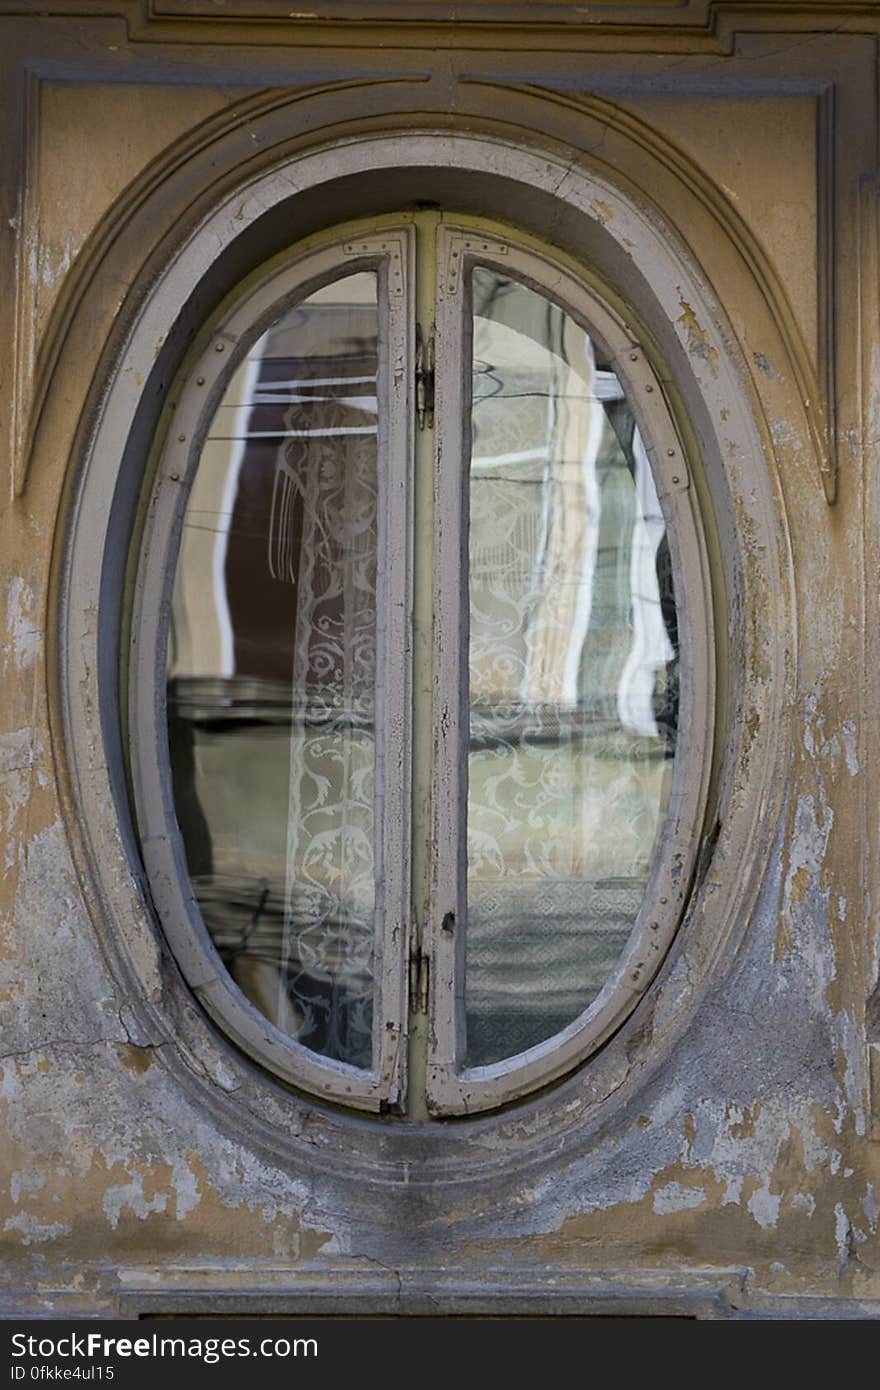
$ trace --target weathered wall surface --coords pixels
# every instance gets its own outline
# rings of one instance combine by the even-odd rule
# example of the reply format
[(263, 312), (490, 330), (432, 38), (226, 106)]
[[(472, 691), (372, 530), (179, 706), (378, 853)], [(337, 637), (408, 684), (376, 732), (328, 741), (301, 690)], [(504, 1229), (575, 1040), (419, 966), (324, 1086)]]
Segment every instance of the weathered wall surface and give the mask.
[[(2, 182), (3, 289), (2, 694), (0, 698), (0, 1007), (2, 1011), (0, 1225), (8, 1304), (15, 1311), (226, 1307), (256, 1311), (359, 1306), (577, 1309), (686, 1307), (709, 1317), (769, 1308), (880, 1313), (880, 1096), (871, 1094), (871, 1060), (880, 1043), (877, 916), (878, 700), (876, 630), (878, 408), (876, 7), (830, 5), (828, 23), (790, 3), (762, 19), (731, 4), (597, 5), (576, 22), (565, 5), (483, 4), (453, 27), (438, 3), (410, 23), (373, 4), (369, 24), (341, 4), (332, 25), (238, 2), (94, 3), (90, 19), (0, 0), (6, 146)], [(107, 716), (71, 722), (71, 681), (106, 701), (89, 666), (101, 620), (97, 589), (73, 614), (65, 601), (72, 513), (106, 381), (125, 364), (123, 339), (165, 265), (224, 197), (319, 141), (416, 126), (572, 150), (570, 170), (600, 170), (673, 231), (719, 310), (709, 326), (683, 297), (674, 329), (699, 383), (712, 389), (718, 352), (729, 352), (763, 444), (743, 458), (741, 436), (729, 439), (730, 512), (718, 516), (719, 548), (729, 559), (732, 678), (719, 825), (708, 839), (692, 914), (635, 1022), (602, 1059), (605, 1095), (596, 1101), (588, 1071), (504, 1116), (403, 1134), (401, 1125), (328, 1114), (249, 1073), (191, 1002), (152, 922), (130, 835), (107, 796)]]

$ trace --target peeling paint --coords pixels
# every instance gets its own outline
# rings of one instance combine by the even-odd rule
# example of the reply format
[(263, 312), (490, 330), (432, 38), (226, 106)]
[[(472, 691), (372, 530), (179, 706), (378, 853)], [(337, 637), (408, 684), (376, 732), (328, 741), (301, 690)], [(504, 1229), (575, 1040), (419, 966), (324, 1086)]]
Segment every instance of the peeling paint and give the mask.
[(775, 1227), (778, 1221), (781, 1202), (781, 1194), (775, 1194), (770, 1191), (768, 1186), (762, 1186), (753, 1192), (747, 1204), (748, 1209), (758, 1224), (764, 1229), (769, 1229)]
[[(684, 343), (717, 440), (705, 449), (706, 489), (716, 503), (729, 595), (731, 713), (718, 784), (722, 826), (659, 984), (593, 1063), (505, 1113), (403, 1135), (396, 1117), (346, 1119), (250, 1074), (185, 992), (147, 908), (119, 831), (81, 846), (67, 788), (60, 717), (49, 709), (46, 681), (33, 679), (43, 651), (43, 574), (49, 574), (71, 449), (60, 426), (48, 438), (20, 512), (11, 518), (3, 666), (9, 727), (0, 739), (2, 897), (0, 959), (4, 1031), (0, 1083), (7, 1183), (0, 1204), (8, 1278), (49, 1306), (57, 1288), (78, 1289), (86, 1306), (104, 1278), (131, 1291), (214, 1276), (218, 1288), (247, 1288), (276, 1266), (287, 1283), (357, 1270), (359, 1279), (386, 1279), (398, 1299), (407, 1266), (488, 1284), (542, 1269), (553, 1282), (615, 1268), (647, 1280), (647, 1270), (681, 1288), (694, 1268), (716, 1283), (734, 1266), (736, 1297), (755, 1287), (830, 1299), (849, 1293), (880, 1298), (880, 1147), (867, 1138), (864, 1014), (865, 964), (878, 956), (864, 929), (874, 918), (857, 859), (861, 799), (872, 802), (871, 726), (861, 722), (861, 572), (875, 573), (862, 544), (862, 431), (847, 398), (840, 402), (845, 480), (835, 512), (816, 497), (802, 395), (792, 385), (785, 333), (743, 266), (742, 244), (726, 249), (723, 216), (712, 203), (712, 237), (694, 213), (697, 170), (676, 183), (681, 150), (644, 126), (637, 161), (627, 153), (625, 100), (588, 148), (607, 142), (602, 159), (692, 238), (698, 274), (664, 270), (664, 332)], [(625, 259), (645, 271), (641, 214), (594, 179), (577, 212), (590, 209)], [(728, 332), (771, 406), (767, 446), (749, 445), (735, 393), (725, 392)], [(56, 297), (82, 239), (43, 245), (32, 229), (25, 243), (26, 274)], [(106, 855), (132, 906), (112, 922), (90, 872), (90, 856)], [(219, 136), (201, 132), (213, 163), (208, 183), (187, 188), (183, 207), (238, 177)], [(88, 312), (112, 323), (124, 284), (138, 283), (139, 260), (108, 289), (97, 268)], [(266, 150), (289, 138), (289, 110), (278, 127), (235, 114), (237, 139)], [(76, 615), (77, 640), (93, 652), (97, 588)], [(815, 296), (816, 264), (785, 272), (798, 300)], [(573, 142), (590, 117), (572, 103), (555, 116)], [(730, 196), (745, 219), (756, 195), (746, 167)], [(743, 809), (769, 746), (776, 780)], [(57, 414), (79, 415), (84, 389), (73, 376)], [(754, 873), (756, 888), (733, 927), (737, 899), (730, 886)], [(87, 781), (105, 756), (98, 736), (81, 757)], [(134, 158), (114, 173), (115, 198), (140, 174)], [(547, 157), (546, 176), (562, 189), (576, 172)], [(752, 839), (729, 840), (728, 815), (750, 820)], [(322, 94), (343, 122), (358, 97)], [(841, 381), (856, 381), (849, 342), (838, 364)], [(96, 168), (112, 163), (92, 117)], [(496, 83), (488, 117), (497, 124), (507, 97)], [(238, 193), (231, 216), (243, 227), (252, 211)], [(129, 390), (146, 375), (146, 359), (131, 359)], [(98, 350), (82, 357), (84, 379), (96, 370)], [(107, 787), (103, 827), (117, 823)], [(656, 146), (664, 149), (663, 177), (651, 168)], [(100, 700), (85, 679), (96, 728)], [(144, 916), (140, 938), (127, 930), (136, 912)], [(177, 124), (190, 140), (195, 121), (183, 116)], [(356, 1177), (353, 1152), (370, 1157)], [(803, 154), (814, 181), (816, 150)], [(173, 204), (169, 164), (163, 196)], [(301, 186), (291, 165), (287, 192)], [(160, 323), (149, 350), (166, 340)]]
[(850, 717), (845, 720), (841, 726), (845, 752), (846, 764), (850, 776), (855, 777), (859, 772), (859, 765), (856, 748), (856, 729), (854, 720)]
[(142, 1221), (155, 1212), (164, 1213), (168, 1206), (168, 1193), (156, 1192), (149, 1199), (144, 1196), (143, 1178), (135, 1178), (129, 1184), (106, 1188), (102, 1201), (102, 1209), (114, 1231), (118, 1226), (120, 1215), (124, 1209), (130, 1210)]
[(778, 375), (770, 360), (764, 353), (758, 352), (753, 352), (752, 356), (753, 360), (758, 368), (764, 376), (771, 380), (778, 380)]
[(712, 344), (708, 331), (700, 324), (692, 307), (682, 296), (679, 288), (679, 298), (682, 311), (677, 321), (682, 327), (686, 336), (687, 351), (693, 356), (707, 365), (713, 378), (718, 378), (719, 356), (718, 349)]
[(662, 1215), (701, 1207), (707, 1200), (707, 1195), (704, 1189), (699, 1187), (686, 1187), (678, 1183), (669, 1183), (653, 1192), (653, 1208), (656, 1213)]
[(799, 1192), (792, 1195), (790, 1199), (790, 1203), (793, 1210), (800, 1211), (804, 1211), (809, 1217), (816, 1211), (816, 1198), (810, 1193), (803, 1193)]
[(8, 669), (10, 659), (13, 669), (23, 673), (33, 666), (40, 648), (41, 634), (37, 621), (36, 600), (33, 590), (21, 575), (14, 575), (7, 581), (6, 596), (6, 627), (8, 642), (4, 644), (4, 668)]
[(854, 1233), (851, 1223), (842, 1205), (838, 1202), (835, 1207), (835, 1234), (838, 1250), (838, 1266), (842, 1273), (848, 1264), (852, 1256), (852, 1245)]
[(50, 1242), (70, 1233), (71, 1226), (65, 1222), (43, 1223), (25, 1213), (6, 1219), (3, 1230), (9, 1233), (18, 1233), (22, 1244), (28, 1246)]
[[(811, 793), (799, 797), (795, 813), (784, 888), (781, 928), (785, 933), (785, 949), (777, 944), (777, 959), (781, 959), (790, 950), (796, 950), (803, 954), (817, 988), (821, 984), (824, 991), (834, 974), (833, 948), (826, 932), (817, 932), (811, 927), (801, 931), (802, 911), (818, 879), (825, 858), (834, 821), (834, 812), (822, 796), (822, 802), (817, 808), (816, 797)], [(827, 915), (827, 894), (820, 891), (819, 896)], [(777, 987), (784, 988), (784, 976)]]
[(46, 1169), (41, 1168), (13, 1171), (10, 1176), (9, 1192), (12, 1202), (17, 1204), (22, 1196), (39, 1192), (46, 1185), (47, 1177)]

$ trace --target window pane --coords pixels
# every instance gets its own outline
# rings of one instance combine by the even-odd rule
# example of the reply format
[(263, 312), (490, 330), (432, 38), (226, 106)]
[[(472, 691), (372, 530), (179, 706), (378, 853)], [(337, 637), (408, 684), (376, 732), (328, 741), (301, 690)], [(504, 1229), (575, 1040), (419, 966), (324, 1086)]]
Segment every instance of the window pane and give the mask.
[(176, 809), (196, 899), (218, 951), (240, 989), (269, 1019), (316, 1054), (370, 1068), (373, 1000), (377, 494), (377, 280), (370, 271), (340, 278), (287, 311), (260, 339), (232, 379), (213, 419), (189, 497), (174, 588), (168, 671), (168, 725)]
[(676, 739), (678, 647), (676, 612), (666, 531), (643, 444), (618, 379), (598, 358), (589, 335), (557, 305), (527, 287), (484, 267), (473, 271), (473, 387), (469, 541), (469, 610), (468, 903), (466, 997), (467, 1066), (490, 1064), (534, 1046), (574, 1021), (597, 995), (618, 962), (639, 911), (667, 801)]

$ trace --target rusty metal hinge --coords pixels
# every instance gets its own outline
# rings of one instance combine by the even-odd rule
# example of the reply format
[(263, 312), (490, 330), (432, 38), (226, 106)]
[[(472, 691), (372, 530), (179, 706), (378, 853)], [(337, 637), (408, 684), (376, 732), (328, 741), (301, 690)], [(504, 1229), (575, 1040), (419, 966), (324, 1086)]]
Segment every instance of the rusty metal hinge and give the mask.
[(435, 371), (434, 326), (426, 338), (420, 324), (416, 324), (415, 375), (416, 418), (419, 430), (434, 428), (434, 393)]
[(409, 966), (409, 999), (411, 1011), (427, 1014), (430, 978), (430, 957), (423, 949), (421, 943), (414, 942), (410, 953)]

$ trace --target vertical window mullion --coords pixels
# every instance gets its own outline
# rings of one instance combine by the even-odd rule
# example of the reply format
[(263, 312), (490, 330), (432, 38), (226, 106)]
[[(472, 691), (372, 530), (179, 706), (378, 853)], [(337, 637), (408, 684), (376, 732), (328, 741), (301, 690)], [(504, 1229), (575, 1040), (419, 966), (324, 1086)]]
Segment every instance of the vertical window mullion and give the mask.
[(381, 402), (379, 411), (380, 521), (377, 609), (380, 636), (377, 688), (376, 876), (378, 917), (376, 943), (379, 997), (374, 1019), (374, 1056), (378, 1063), (380, 1095), (393, 1107), (401, 1102), (406, 1086), (407, 984), (407, 940), (410, 902), (411, 824), (410, 790), (412, 703), (412, 535), (413, 517), (411, 471), (413, 424), (412, 355), (415, 239), (412, 227), (395, 231), (400, 253), (382, 261), (382, 282), (385, 313), (381, 318), (380, 357)]
[(461, 254), (447, 228), (439, 227), (437, 241), (437, 267), (435, 419), (434, 673), (431, 903), (426, 938), (431, 963), (431, 1035), (427, 1080), (427, 1104), (434, 1113), (442, 1113), (444, 1085), (455, 1076), (463, 1052), (467, 849), (466, 843), (468, 690), (467, 489), (471, 381), (466, 278), (451, 257)]

